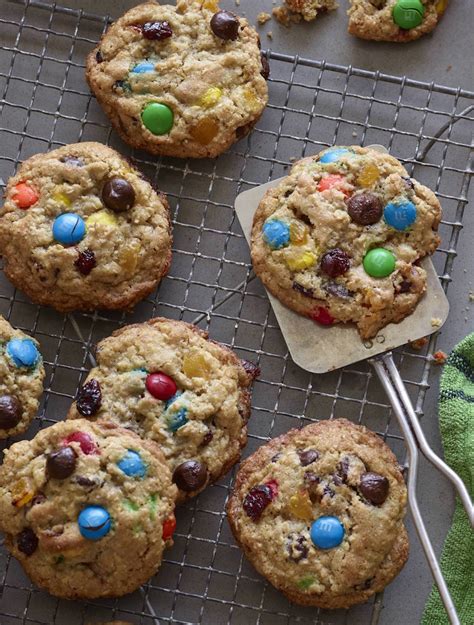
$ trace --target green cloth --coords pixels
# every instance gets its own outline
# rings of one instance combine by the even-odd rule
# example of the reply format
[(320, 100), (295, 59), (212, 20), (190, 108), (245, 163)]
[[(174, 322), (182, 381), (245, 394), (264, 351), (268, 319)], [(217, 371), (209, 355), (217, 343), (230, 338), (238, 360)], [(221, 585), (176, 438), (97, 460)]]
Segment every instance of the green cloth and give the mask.
[[(471, 334), (456, 347), (449, 357), (443, 371), (440, 382), (439, 413), (440, 428), (445, 454), (445, 460), (464, 481), (472, 498), (474, 487), (474, 334)], [(457, 496), (452, 526), (447, 536), (441, 559), (441, 567), (459, 616), (462, 625), (474, 625), (474, 532), (471, 528), (466, 514)], [(450, 625), (438, 592), (434, 586), (427, 603), (421, 625)]]

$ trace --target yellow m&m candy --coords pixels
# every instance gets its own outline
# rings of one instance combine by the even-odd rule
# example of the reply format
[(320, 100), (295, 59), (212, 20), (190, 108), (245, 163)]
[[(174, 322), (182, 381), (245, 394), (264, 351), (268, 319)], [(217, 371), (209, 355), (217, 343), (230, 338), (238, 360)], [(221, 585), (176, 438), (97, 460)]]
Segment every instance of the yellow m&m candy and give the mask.
[(301, 254), (288, 256), (285, 259), (285, 261), (290, 270), (295, 271), (301, 271), (310, 267), (314, 265), (316, 261), (316, 255), (310, 251), (306, 251)]
[(87, 218), (86, 223), (87, 227), (93, 226), (97, 224), (106, 225), (114, 227), (117, 226), (117, 219), (114, 214), (106, 210), (100, 210)]
[(204, 108), (211, 108), (216, 105), (222, 96), (223, 93), (221, 89), (217, 87), (210, 87), (201, 97), (199, 101), (200, 106)]

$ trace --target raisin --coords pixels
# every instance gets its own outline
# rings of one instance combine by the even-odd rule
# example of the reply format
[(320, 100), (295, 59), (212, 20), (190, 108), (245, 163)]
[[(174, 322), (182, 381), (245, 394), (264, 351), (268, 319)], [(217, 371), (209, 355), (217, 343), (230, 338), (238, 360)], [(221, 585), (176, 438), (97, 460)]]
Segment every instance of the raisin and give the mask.
[(89, 275), (92, 269), (96, 267), (96, 260), (94, 252), (89, 249), (79, 252), (78, 256), (74, 263), (75, 266), (81, 274), (85, 276)]
[(94, 379), (92, 379), (85, 383), (79, 391), (76, 402), (77, 410), (82, 416), (89, 417), (95, 415), (99, 409), (101, 405), (102, 398), (100, 385), (98, 381)]

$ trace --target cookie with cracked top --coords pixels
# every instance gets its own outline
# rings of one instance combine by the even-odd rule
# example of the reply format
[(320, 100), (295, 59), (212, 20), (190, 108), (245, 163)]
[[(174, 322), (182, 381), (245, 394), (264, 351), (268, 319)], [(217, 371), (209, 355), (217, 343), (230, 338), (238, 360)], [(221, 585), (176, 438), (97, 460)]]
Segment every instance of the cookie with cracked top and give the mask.
[(408, 537), (403, 523), (406, 511), (407, 492), (396, 458), (382, 439), (364, 427), (358, 426), (344, 419), (319, 422), (287, 433), (262, 446), (240, 466), (227, 507), (227, 516), (235, 538), (254, 567), (293, 602), (325, 608), (346, 608), (365, 601), (385, 587), (400, 572), (408, 557)]
[(246, 19), (228, 11), (220, 10), (218, 0), (179, 0), (175, 6), (149, 2), (134, 7), (112, 25), (87, 60), (86, 76), (91, 89), (122, 139), (133, 147), (146, 150), (151, 153), (184, 158), (216, 157), (249, 132), (260, 117), (268, 101), (268, 61), (261, 53), (259, 36)]

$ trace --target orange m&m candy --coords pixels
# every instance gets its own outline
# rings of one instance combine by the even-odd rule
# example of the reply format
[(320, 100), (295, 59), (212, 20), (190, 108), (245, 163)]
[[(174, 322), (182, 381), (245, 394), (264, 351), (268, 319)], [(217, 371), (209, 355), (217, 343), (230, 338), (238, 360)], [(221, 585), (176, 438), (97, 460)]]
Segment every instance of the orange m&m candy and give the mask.
[(13, 198), (18, 207), (22, 209), (26, 209), (30, 207), (38, 201), (39, 195), (35, 189), (26, 182), (20, 182), (14, 187)]
[(345, 177), (337, 174), (329, 174), (321, 179), (318, 185), (318, 191), (322, 192), (328, 190), (332, 188), (337, 188), (341, 191), (346, 195), (349, 195), (348, 190), (343, 188), (342, 188), (345, 182)]

